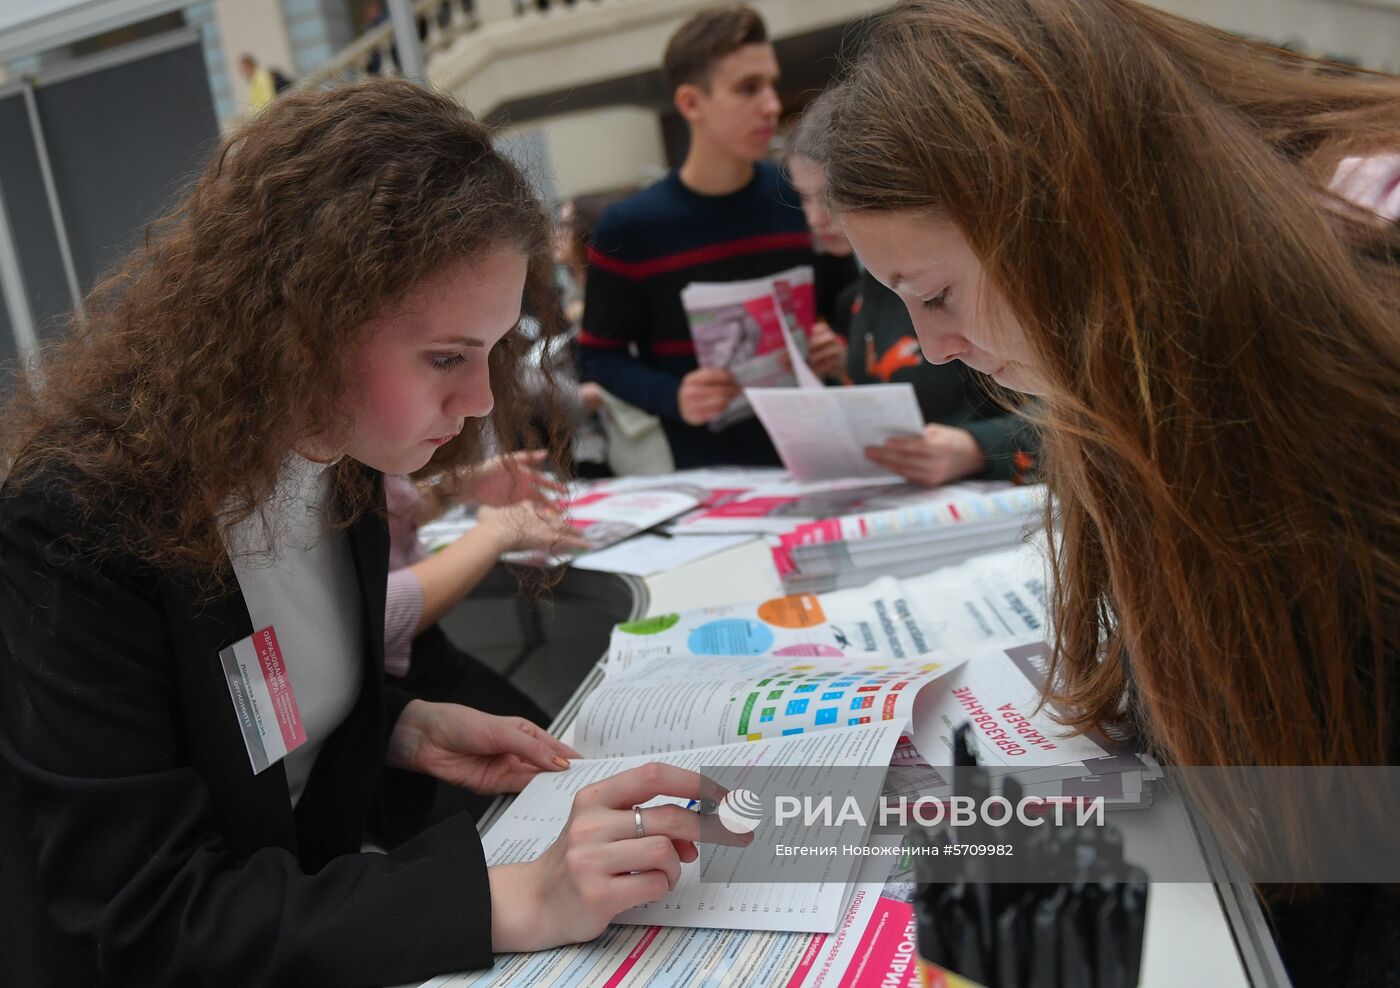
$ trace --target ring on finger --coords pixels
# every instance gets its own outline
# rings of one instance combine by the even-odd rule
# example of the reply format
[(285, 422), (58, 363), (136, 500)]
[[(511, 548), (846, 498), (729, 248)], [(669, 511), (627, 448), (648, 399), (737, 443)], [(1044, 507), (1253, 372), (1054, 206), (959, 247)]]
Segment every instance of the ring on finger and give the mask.
[(634, 813), (635, 829), (637, 838), (642, 838), (646, 836), (645, 834), (640, 804), (634, 804), (632, 807)]

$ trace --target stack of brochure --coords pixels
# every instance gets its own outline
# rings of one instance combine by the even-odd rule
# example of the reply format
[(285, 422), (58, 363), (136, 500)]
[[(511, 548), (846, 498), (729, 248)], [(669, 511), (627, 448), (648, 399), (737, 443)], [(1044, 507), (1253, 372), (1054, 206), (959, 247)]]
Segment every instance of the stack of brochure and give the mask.
[(945, 490), (928, 501), (907, 506), (802, 523), (781, 534), (773, 548), (774, 563), (786, 589), (793, 592), (818, 592), (861, 585), (880, 575), (911, 576), (1017, 544), (1038, 527), (1044, 511), (1046, 494), (1044, 486), (1008, 487), (991, 493), (963, 496), (961, 491)]

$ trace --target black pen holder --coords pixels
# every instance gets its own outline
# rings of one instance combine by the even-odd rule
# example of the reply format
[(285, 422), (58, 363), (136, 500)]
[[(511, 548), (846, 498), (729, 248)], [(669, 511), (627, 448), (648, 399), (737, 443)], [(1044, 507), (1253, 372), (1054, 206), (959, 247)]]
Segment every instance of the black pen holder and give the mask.
[[(1028, 823), (1020, 817), (994, 827), (981, 818), (935, 832), (917, 829), (911, 833), (917, 886), (914, 902), (922, 983), (929, 988), (1130, 988), (1138, 984), (1149, 887), (1146, 871), (1124, 860), (1122, 834), (1099, 816), (1096, 822), (1076, 826), (1074, 817), (1058, 825), (1048, 818)], [(1011, 807), (1020, 804), (1021, 788), (1013, 778), (1006, 778), (998, 795), (991, 791), (988, 773), (974, 766), (961, 729), (952, 791), (981, 807), (989, 796), (1000, 795)]]

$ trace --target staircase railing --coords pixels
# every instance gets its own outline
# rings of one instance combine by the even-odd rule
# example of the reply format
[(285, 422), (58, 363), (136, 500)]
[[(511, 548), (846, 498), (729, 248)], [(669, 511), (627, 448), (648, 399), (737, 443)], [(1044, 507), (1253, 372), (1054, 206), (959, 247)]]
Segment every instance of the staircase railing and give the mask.
[[(532, 21), (552, 20), (576, 11), (595, 8), (609, 0), (416, 0), (413, 6), (425, 59), (429, 64), (435, 55), (448, 49), (461, 38), (487, 25), (501, 25), (505, 22), (519, 22), (522, 28)], [(393, 23), (388, 19), (365, 33), (325, 63), (299, 80), (301, 86), (319, 87), (351, 80), (373, 72), (386, 75), (400, 75), (401, 71), (393, 54), (396, 39)]]

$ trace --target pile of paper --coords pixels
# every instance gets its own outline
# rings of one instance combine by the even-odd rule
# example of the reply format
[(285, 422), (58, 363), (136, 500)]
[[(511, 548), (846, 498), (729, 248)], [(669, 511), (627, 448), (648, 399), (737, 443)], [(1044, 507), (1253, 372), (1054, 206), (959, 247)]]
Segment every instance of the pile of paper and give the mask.
[[(676, 567), (758, 537), (769, 537), (778, 574), (789, 591), (812, 592), (861, 585), (882, 574), (908, 576), (1018, 542), (1040, 519), (1045, 491), (1039, 487), (1014, 488), (1005, 482), (967, 481), (930, 490), (890, 479), (852, 478), (807, 483), (773, 467), (686, 470), (665, 476), (614, 478), (572, 485), (560, 506), (592, 548), (573, 557), (575, 567), (644, 576)], [(431, 551), (444, 547), (477, 524), (472, 512), (459, 507), (420, 529), (420, 538)], [(511, 561), (547, 563), (564, 560), (514, 557)]]
[(786, 589), (796, 592), (816, 592), (865, 584), (878, 575), (911, 576), (1017, 544), (1038, 527), (1043, 516), (1046, 495), (1044, 486), (1006, 487), (991, 492), (970, 494), (959, 488), (945, 488), (930, 493), (922, 503), (801, 523), (780, 534), (773, 550), (774, 563)]
[(668, 525), (670, 533), (680, 535), (730, 533), (781, 535), (804, 523), (893, 508), (974, 498), (1010, 488), (1010, 483), (992, 481), (966, 481), (931, 490), (902, 482), (897, 478), (849, 478), (821, 481), (800, 481), (785, 471), (770, 469), (757, 470), (711, 470), (680, 472), (669, 478), (628, 478), (628, 490), (655, 487), (688, 491), (703, 499), (700, 507)]

